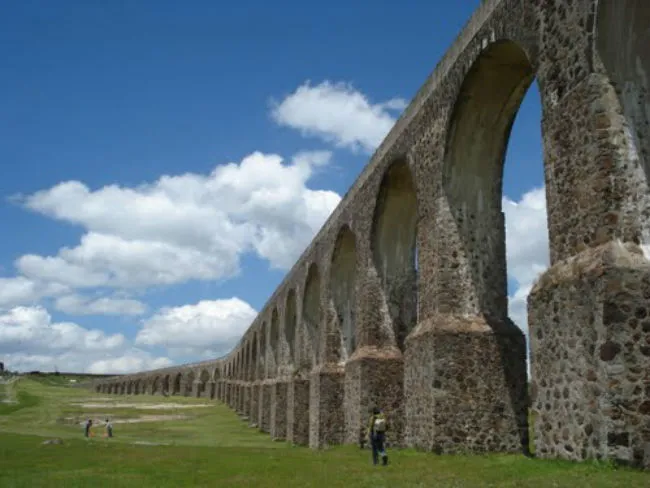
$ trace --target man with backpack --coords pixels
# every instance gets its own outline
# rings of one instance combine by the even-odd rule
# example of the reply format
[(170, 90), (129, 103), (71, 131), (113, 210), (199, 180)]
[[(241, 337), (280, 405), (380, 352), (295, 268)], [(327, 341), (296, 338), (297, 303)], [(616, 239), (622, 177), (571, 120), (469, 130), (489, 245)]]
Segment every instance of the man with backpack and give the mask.
[(369, 420), (368, 431), (368, 435), (372, 450), (373, 465), (377, 465), (379, 456), (382, 456), (382, 463), (385, 467), (388, 463), (388, 458), (385, 449), (385, 434), (387, 426), (387, 421), (385, 416), (381, 410), (377, 407), (374, 407)]

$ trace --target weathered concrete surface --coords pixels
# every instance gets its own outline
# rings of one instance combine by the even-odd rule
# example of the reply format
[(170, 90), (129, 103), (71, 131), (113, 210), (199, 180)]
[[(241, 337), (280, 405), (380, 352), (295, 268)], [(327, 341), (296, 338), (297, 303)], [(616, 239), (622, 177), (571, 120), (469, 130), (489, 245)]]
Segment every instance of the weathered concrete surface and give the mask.
[[(183, 394), (188, 378), (197, 379), (196, 392), (215, 380), (218, 399), (249, 415), (251, 424), (291, 442), (316, 447), (343, 442), (357, 442), (369, 409), (376, 404), (388, 411), (391, 443), (441, 452), (525, 451), (529, 401), (535, 414), (537, 455), (573, 459), (608, 458), (650, 468), (650, 408), (648, 403), (650, 270), (641, 248), (650, 245), (650, 126), (649, 79), (650, 11), (645, 0), (485, 0), (474, 13), (337, 208), (264, 307), (234, 350), (224, 359), (98, 381), (104, 392), (123, 393), (139, 390), (128, 382), (145, 379), (154, 394)], [(510, 130), (523, 96), (536, 79), (541, 97), (546, 192), (551, 268), (540, 276), (528, 300), (531, 341), (532, 399), (528, 399), (524, 335), (508, 317), (504, 216), (501, 208), (503, 167)]]

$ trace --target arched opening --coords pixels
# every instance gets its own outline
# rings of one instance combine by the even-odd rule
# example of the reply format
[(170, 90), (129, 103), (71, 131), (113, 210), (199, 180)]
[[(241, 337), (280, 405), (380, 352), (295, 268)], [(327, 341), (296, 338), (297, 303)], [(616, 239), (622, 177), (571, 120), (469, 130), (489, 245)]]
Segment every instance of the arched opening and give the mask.
[(267, 332), (267, 326), (266, 322), (263, 322), (260, 328), (260, 341), (259, 368), (258, 378), (263, 379), (266, 377), (266, 370), (265, 366), (266, 360), (266, 354)]
[(179, 371), (174, 378), (173, 388), (172, 393), (172, 395), (178, 395), (181, 393), (182, 375)]
[(641, 239), (647, 258), (650, 254), (650, 200), (647, 188), (650, 181), (650, 57), (647, 52), (650, 41), (650, 11), (646, 0), (599, 0), (598, 5), (596, 32), (596, 47), (598, 56), (618, 97), (629, 133), (626, 161), (634, 170), (641, 168), (643, 176), (628, 184), (638, 186), (630, 188), (632, 198), (638, 200), (633, 204), (644, 217), (641, 230), (642, 235)]
[(184, 388), (183, 395), (186, 396), (190, 396), (192, 392), (195, 379), (195, 375), (194, 371), (190, 370), (185, 376)]
[(279, 316), (278, 311), (275, 306), (272, 312), (270, 334), (270, 342), (271, 354), (273, 358), (276, 368), (280, 358), (279, 350), (278, 350), (280, 334), (279, 325)]
[(133, 393), (137, 395), (141, 393), (140, 389), (141, 387), (141, 383), (139, 379), (136, 379), (134, 383), (134, 388)]
[(320, 346), (319, 341), (321, 318), (320, 293), (320, 273), (316, 264), (312, 263), (308, 270), (304, 292), (303, 305), (303, 320), (308, 348), (311, 350), (311, 357), (301, 357), (301, 365), (305, 367), (310, 367), (318, 363)]
[(127, 389), (126, 393), (130, 395), (131, 394), (133, 393), (133, 382), (131, 381), (127, 383)]
[(250, 381), (251, 379), (251, 372), (252, 350), (252, 342), (249, 337), (249, 340), (247, 340), (246, 350), (246, 354), (245, 369), (244, 373), (246, 381)]
[(285, 339), (288, 347), (289, 355), (289, 360), (291, 363), (294, 361), (295, 345), (294, 345), (297, 322), (297, 313), (296, 294), (295, 289), (291, 288), (289, 291), (286, 298), (285, 307), (285, 328), (284, 326)]
[(153, 381), (152, 385), (151, 394), (153, 395), (159, 392), (162, 386), (161, 383), (160, 377), (158, 376), (156, 376)]
[(599, 0), (598, 5), (596, 45), (599, 57), (616, 91), (624, 111), (627, 123), (636, 147), (634, 151), (646, 174), (646, 178), (650, 178), (650, 57), (646, 54), (650, 44), (650, 11), (646, 0)]
[[(501, 351), (499, 360), (510, 396), (510, 403), (520, 426), (527, 425), (526, 372), (524, 368), (525, 345), (514, 338), (519, 334), (510, 317), (527, 333), (527, 295), (534, 280), (548, 266), (549, 254), (541, 133), (541, 107), (537, 86), (529, 90), (534, 79), (535, 71), (525, 51), (512, 41), (499, 41), (487, 47), (469, 70), (461, 87), (449, 126), (443, 172), (443, 192), (452, 220), (451, 232), (447, 247), (439, 252), (446, 276), (444, 285), (454, 293), (456, 313), (483, 316), (495, 332)], [(526, 448), (527, 436), (522, 430), (522, 442)]]
[(257, 344), (258, 340), (257, 333), (254, 331), (253, 336), (251, 343), (251, 380), (255, 381), (258, 377), (258, 365), (257, 348), (258, 348)]
[(373, 258), (382, 283), (392, 322), (393, 329), (398, 347), (403, 350), (406, 337), (416, 324), (417, 310), (415, 257), (417, 216), (417, 201), (415, 188), (408, 163), (401, 159), (394, 162), (387, 170), (382, 180), (376, 205), (372, 236), (373, 240)]
[(503, 320), (507, 317), (507, 277), (506, 270), (505, 221), (502, 209), (502, 186), (506, 147), (517, 111), (525, 94), (533, 79), (534, 72), (525, 52), (515, 42), (501, 41), (489, 46), (471, 68), (464, 81), (457, 99), (448, 133), (446, 158), (443, 173), (443, 190), (458, 233), (453, 263), (458, 282), (472, 283), (458, 299), (458, 305), (463, 313), (482, 314)]
[(344, 362), (351, 356), (356, 347), (355, 312), (356, 296), (357, 259), (355, 235), (347, 225), (340, 230), (335, 243), (332, 259), (330, 283), (331, 295), (337, 315), (341, 338), (341, 358)]
[(162, 393), (165, 395), (169, 395), (170, 391), (170, 386), (171, 379), (170, 375), (165, 375), (164, 380), (163, 378)]
[(202, 369), (199, 378), (199, 384), (198, 393), (199, 395), (203, 395), (206, 390), (207, 383), (210, 381), (210, 376), (209, 372), (205, 369)]

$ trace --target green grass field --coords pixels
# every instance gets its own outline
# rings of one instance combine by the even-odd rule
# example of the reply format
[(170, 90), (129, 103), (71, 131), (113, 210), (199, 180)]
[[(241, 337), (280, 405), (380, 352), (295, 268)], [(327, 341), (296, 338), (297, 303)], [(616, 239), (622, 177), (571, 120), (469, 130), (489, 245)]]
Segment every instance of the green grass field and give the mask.
[[(69, 386), (64, 380), (29, 378), (7, 385), (0, 385), (0, 399), (13, 399), (16, 403), (0, 403), (0, 487), (227, 487), (489, 487), (624, 487), (629, 488), (650, 486), (650, 474), (601, 464), (545, 461), (510, 455), (466, 456), (439, 456), (407, 450), (391, 450), (391, 464), (387, 467), (372, 467), (369, 452), (353, 446), (341, 446), (318, 452), (273, 441), (268, 436), (246, 426), (237, 415), (221, 404), (202, 399), (141, 396), (108, 396)], [(88, 416), (99, 419), (108, 416), (114, 421), (115, 438), (105, 439), (101, 425), (94, 429), (94, 437), (85, 440), (81, 423)], [(140, 418), (144, 415), (182, 415), (188, 418), (136, 423), (119, 423), (124, 420)], [(43, 445), (43, 440), (57, 437), (63, 439), (62, 445)]]

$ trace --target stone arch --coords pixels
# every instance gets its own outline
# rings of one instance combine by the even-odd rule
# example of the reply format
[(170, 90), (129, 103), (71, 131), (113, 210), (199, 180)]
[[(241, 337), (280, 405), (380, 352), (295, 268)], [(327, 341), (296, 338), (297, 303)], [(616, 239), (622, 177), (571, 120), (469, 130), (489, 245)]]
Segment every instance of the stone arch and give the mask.
[[(639, 210), (650, 207), (647, 184), (650, 179), (650, 57), (647, 52), (650, 41), (650, 10), (645, 0), (599, 0), (597, 8), (596, 31), (595, 43), (597, 56), (618, 97), (629, 133), (625, 135), (629, 138), (626, 157), (627, 163), (643, 170), (645, 178), (638, 178), (637, 184), (642, 188), (630, 188), (631, 192), (640, 200), (635, 204)], [(646, 218), (641, 230), (643, 243), (650, 244), (650, 220)]]
[(206, 391), (206, 387), (208, 383), (210, 380), (211, 376), (207, 369), (202, 369), (199, 375), (198, 396), (201, 396)]
[(237, 370), (236, 376), (239, 381), (242, 377), (242, 367), (244, 362), (243, 360), (243, 356), (241, 346), (237, 351), (237, 360), (236, 364)]
[(259, 367), (260, 369), (258, 377), (263, 380), (266, 376), (266, 355), (267, 333), (267, 324), (264, 320), (260, 328), (259, 343), (260, 343), (259, 350)]
[(258, 335), (256, 331), (254, 331), (252, 336), (251, 347), (251, 378), (253, 382), (258, 378), (258, 353), (257, 355), (258, 347)]
[(211, 378), (213, 381), (217, 381), (221, 379), (221, 374), (219, 366), (218, 366), (213, 369), (211, 374)]
[(270, 347), (270, 353), (273, 359), (274, 366), (277, 368), (280, 358), (279, 350), (278, 349), (279, 345), (280, 333), (279, 315), (277, 307), (274, 307), (272, 313), (271, 318), (270, 335), (269, 339)]
[(481, 314), (501, 320), (507, 317), (507, 280), (506, 269), (505, 224), (502, 208), (502, 179), (508, 140), (519, 107), (534, 77), (534, 69), (524, 50), (514, 42), (503, 39), (488, 46), (470, 68), (460, 88), (448, 128), (442, 186), (444, 197), (451, 213), (457, 238), (449, 244), (455, 247), (450, 270), (458, 284), (471, 283), (455, 296), (459, 313)]
[(295, 346), (295, 338), (297, 323), (297, 296), (294, 288), (291, 288), (287, 294), (285, 303), (284, 330), (285, 339), (288, 347), (290, 364), (294, 362)]
[(355, 321), (357, 265), (356, 239), (348, 225), (344, 225), (339, 231), (334, 247), (330, 272), (330, 293), (335, 309), (340, 330), (341, 342), (341, 359), (345, 361), (351, 356), (356, 347), (356, 336)]
[[(310, 367), (318, 363), (319, 359), (320, 342), (319, 338), (322, 312), (320, 299), (321, 293), (321, 281), (320, 272), (316, 263), (312, 263), (308, 269), (305, 285), (303, 298), (302, 317), (304, 328), (306, 347), (301, 356), (301, 367)], [(304, 356), (309, 353), (311, 351), (311, 356)]]
[(398, 159), (389, 166), (383, 176), (378, 195), (373, 222), (372, 238), (374, 263), (380, 277), (392, 322), (392, 326), (397, 346), (403, 350), (406, 337), (415, 324), (417, 317), (417, 278), (415, 262), (416, 252), (417, 200), (415, 187), (408, 162), (404, 159)]
[(184, 376), (183, 389), (183, 393), (181, 393), (185, 396), (190, 396), (192, 392), (193, 388), (193, 384), (195, 380), (195, 374), (193, 370), (189, 370)]
[(182, 390), (181, 391), (182, 385), (182, 374), (183, 373), (179, 372), (174, 376), (174, 378), (171, 395), (180, 395)]
[(128, 383), (127, 381), (126, 393), (130, 395), (134, 393), (133, 392), (134, 382), (133, 381), (129, 381)]
[(163, 395), (169, 395), (171, 392), (171, 378), (170, 374), (166, 374), (163, 380), (162, 391)]
[(140, 389), (141, 389), (141, 381), (139, 378), (134, 381), (134, 389), (133, 393), (137, 395), (138, 394), (142, 393)]
[(161, 382), (160, 376), (155, 376), (152, 383), (151, 392), (152, 395), (157, 393), (160, 389), (162, 387)]

